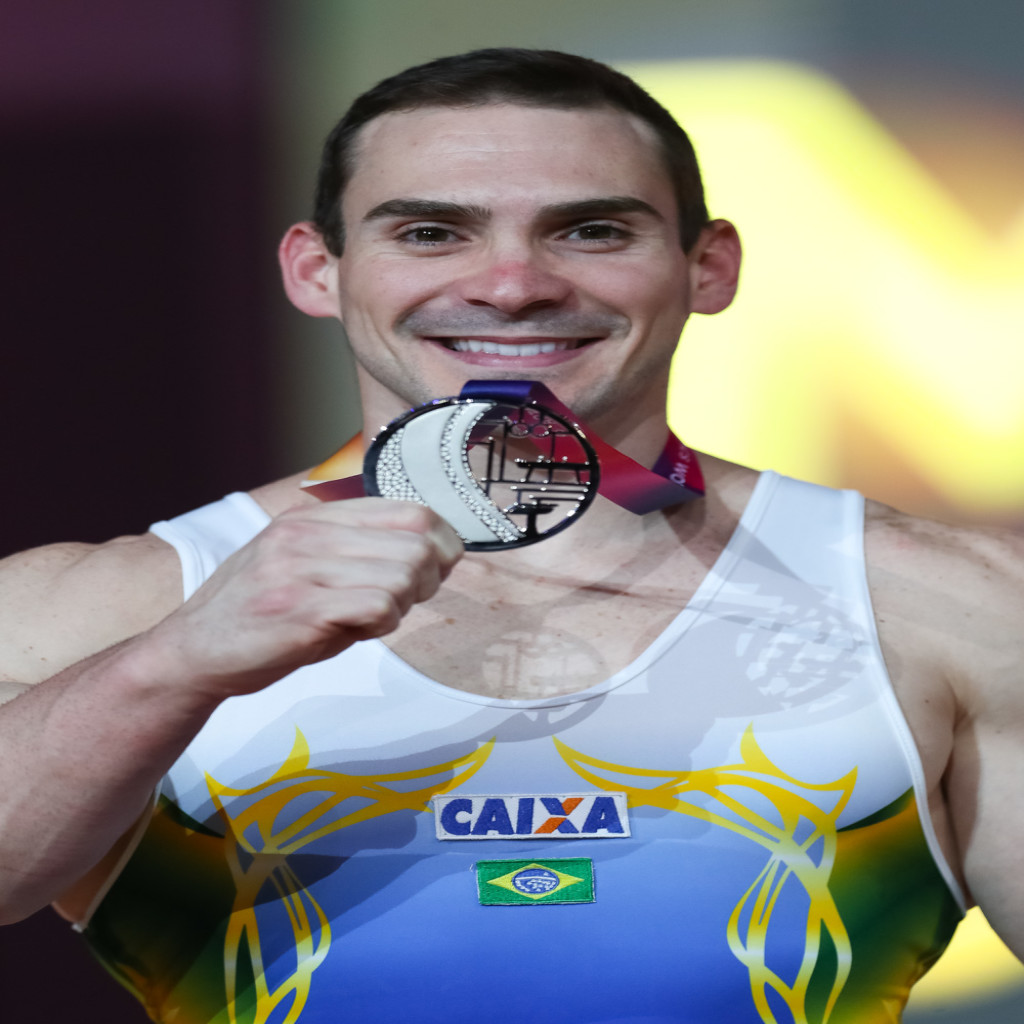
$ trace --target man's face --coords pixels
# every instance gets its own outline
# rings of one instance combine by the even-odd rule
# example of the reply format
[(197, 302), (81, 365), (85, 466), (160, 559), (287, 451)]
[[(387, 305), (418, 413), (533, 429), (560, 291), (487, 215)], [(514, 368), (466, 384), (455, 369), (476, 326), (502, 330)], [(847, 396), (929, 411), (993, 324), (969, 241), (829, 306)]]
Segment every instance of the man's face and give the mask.
[(459, 392), (466, 379), (539, 379), (584, 419), (627, 428), (643, 419), (663, 415), (670, 359), (690, 308), (692, 267), (679, 244), (675, 197), (652, 134), (645, 124), (612, 109), (571, 111), (495, 104), (465, 109), (432, 108), (384, 115), (363, 129), (342, 210), (346, 231), (346, 248), (337, 266), (340, 312), (359, 365), (365, 409), (381, 423), (412, 405)]

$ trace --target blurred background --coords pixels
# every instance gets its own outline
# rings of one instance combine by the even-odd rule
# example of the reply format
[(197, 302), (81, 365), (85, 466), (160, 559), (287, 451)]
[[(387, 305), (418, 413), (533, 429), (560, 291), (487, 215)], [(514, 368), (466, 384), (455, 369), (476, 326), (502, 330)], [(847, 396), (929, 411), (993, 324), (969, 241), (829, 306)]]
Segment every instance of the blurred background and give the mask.
[[(0, 8), (0, 176), (4, 456), (3, 553), (60, 539), (101, 540), (323, 459), (355, 430), (358, 419), (347, 352), (333, 324), (304, 319), (286, 305), (277, 283), (274, 247), (287, 223), (307, 216), (320, 140), (353, 97), (385, 75), (435, 56), (487, 45), (549, 46), (596, 57), (632, 73), (677, 115), (693, 136), (705, 172), (712, 214), (737, 221), (747, 255), (740, 299), (724, 316), (697, 319), (688, 328), (673, 385), (672, 422), (690, 444), (728, 458), (863, 492), (909, 511), (957, 521), (1024, 524), (1024, 4), (1008, 0), (661, 0), (519, 0), (514, 6), (476, 0), (191, 0), (159, 5), (123, 0), (7, 0)], [(0, 974), (11, 1024), (133, 1024), (145, 1015), (94, 967), (70, 930), (48, 911), (0, 932)], [(946, 957), (918, 989), (907, 1021), (1006, 1024), (1024, 1019), (1024, 972), (973, 911)]]

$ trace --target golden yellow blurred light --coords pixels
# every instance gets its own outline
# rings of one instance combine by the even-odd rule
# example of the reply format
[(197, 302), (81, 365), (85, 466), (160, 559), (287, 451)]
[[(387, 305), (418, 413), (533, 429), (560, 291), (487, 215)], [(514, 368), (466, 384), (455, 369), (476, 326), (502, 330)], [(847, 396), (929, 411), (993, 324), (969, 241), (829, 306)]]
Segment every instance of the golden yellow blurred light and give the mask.
[(670, 414), (678, 430), (691, 443), (731, 459), (830, 484), (853, 486), (912, 511), (954, 510), (970, 516), (1024, 514), (1024, 211), (1000, 239), (987, 234), (857, 102), (831, 79), (806, 67), (764, 62), (676, 62), (623, 66), (674, 113), (694, 138), (706, 178), (711, 211), (738, 223), (746, 253), (744, 278), (736, 304), (720, 318), (697, 318), (688, 326), (673, 382)]
[(980, 910), (974, 908), (959, 926), (947, 953), (913, 990), (912, 1003), (915, 1007), (948, 1005), (980, 993), (993, 997), (1017, 987), (1024, 989), (1024, 966), (1005, 946), (992, 931)]
[[(1024, 515), (1024, 209), (999, 240), (984, 231), (848, 93), (827, 77), (803, 66), (758, 62), (674, 62), (621, 66), (670, 110), (691, 134), (701, 160), (712, 214), (735, 220), (745, 243), (745, 270), (738, 300), (724, 315), (690, 323), (673, 374), (669, 416), (679, 433), (697, 447), (747, 464), (833, 485), (852, 486), (911, 511)], [(969, 913), (949, 951), (915, 992), (914, 1005), (966, 1000), (1024, 983), (1024, 969), (990, 929), (979, 911)]]

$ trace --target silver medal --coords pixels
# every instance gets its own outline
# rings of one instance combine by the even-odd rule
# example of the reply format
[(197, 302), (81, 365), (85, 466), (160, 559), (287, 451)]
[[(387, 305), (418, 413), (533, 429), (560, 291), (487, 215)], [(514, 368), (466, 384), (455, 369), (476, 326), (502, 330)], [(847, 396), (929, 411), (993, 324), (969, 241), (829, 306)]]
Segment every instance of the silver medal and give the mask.
[(366, 494), (413, 501), (429, 506), (453, 526), (469, 550), (497, 550), (533, 543), (569, 526), (587, 509), (597, 491), (599, 475), (598, 455), (578, 426), (536, 402), (478, 396), (473, 398), (445, 398), (417, 408), (396, 419), (373, 440), (365, 456), (363, 478)]

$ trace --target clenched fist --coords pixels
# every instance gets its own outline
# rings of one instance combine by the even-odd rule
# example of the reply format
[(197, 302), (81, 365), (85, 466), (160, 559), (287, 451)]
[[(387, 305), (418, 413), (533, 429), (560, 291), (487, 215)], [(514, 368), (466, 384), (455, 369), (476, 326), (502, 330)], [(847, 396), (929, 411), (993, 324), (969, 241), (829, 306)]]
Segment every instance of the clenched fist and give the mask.
[(463, 553), (462, 541), (434, 512), (420, 505), (377, 498), (362, 498), (300, 507), (281, 514), (260, 535), (226, 561), (185, 604), (153, 629), (149, 638), (173, 663), (178, 677), (209, 697), (220, 698), (258, 690), (301, 666), (331, 657), (356, 642), (392, 632), (412, 605), (431, 598)]

